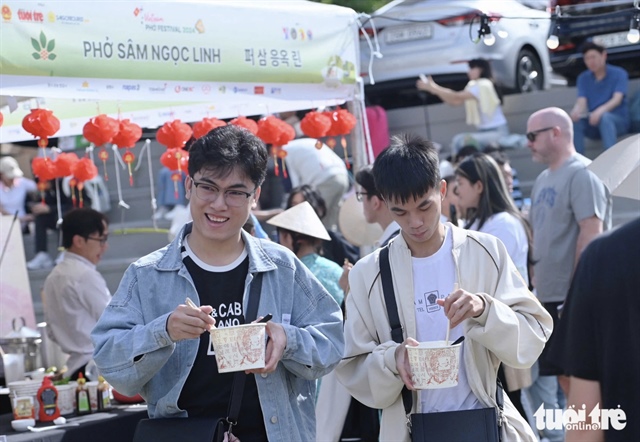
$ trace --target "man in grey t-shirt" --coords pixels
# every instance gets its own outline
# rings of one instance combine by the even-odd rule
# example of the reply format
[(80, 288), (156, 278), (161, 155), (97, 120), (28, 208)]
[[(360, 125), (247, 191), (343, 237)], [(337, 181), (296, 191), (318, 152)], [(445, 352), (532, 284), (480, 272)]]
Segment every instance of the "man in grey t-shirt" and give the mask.
[[(532, 192), (532, 206), (530, 216), (533, 232), (534, 285), (539, 299), (552, 316), (556, 322), (558, 318), (558, 309), (563, 303), (568, 292), (574, 270), (580, 255), (588, 243), (599, 234), (610, 227), (611, 217), (611, 199), (609, 191), (599, 178), (586, 167), (591, 161), (576, 152), (573, 142), (573, 125), (570, 117), (563, 109), (553, 107), (540, 110), (530, 116), (527, 126), (527, 138), (533, 161), (542, 163), (548, 166), (536, 179)], [(534, 412), (543, 402), (546, 408), (554, 408), (556, 403), (555, 394), (558, 386), (554, 375), (562, 375), (561, 370), (547, 363), (544, 351), (539, 360), (540, 375), (530, 390)], [(566, 394), (564, 377), (560, 376), (559, 380)], [(557, 435), (546, 435), (553, 441)], [(541, 391), (545, 391), (550, 398), (545, 398)]]

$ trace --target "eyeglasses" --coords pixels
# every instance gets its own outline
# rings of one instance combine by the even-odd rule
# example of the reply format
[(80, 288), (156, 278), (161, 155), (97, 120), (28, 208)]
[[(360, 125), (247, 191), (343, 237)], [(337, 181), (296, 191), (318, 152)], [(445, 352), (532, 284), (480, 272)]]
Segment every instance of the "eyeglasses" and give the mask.
[[(197, 182), (191, 178), (192, 181), (195, 188), (195, 193), (198, 198), (209, 203), (215, 202), (218, 198), (222, 190), (209, 183), (201, 182)], [(228, 189), (223, 191), (225, 203), (229, 206), (234, 207), (240, 207), (244, 205), (251, 196), (255, 193), (256, 189), (251, 192), (246, 192), (233, 189)]]
[(364, 195), (368, 195), (368, 192), (356, 192), (356, 197), (357, 201), (361, 202), (363, 201), (363, 197)]
[(87, 240), (91, 240), (100, 242), (100, 245), (103, 246), (107, 243), (108, 239), (108, 234), (107, 234), (102, 237), (100, 237), (96, 238), (88, 236), (84, 238)]
[(553, 129), (556, 126), (551, 126), (553, 127), (548, 127), (540, 129), (526, 133), (526, 137), (529, 141), (534, 142), (535, 142), (537, 135), (543, 132)]

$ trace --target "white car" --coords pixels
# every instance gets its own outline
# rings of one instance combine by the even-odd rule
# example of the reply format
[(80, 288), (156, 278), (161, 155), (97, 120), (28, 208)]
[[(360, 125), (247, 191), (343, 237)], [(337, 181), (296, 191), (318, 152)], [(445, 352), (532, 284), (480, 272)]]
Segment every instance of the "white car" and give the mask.
[[(367, 94), (386, 91), (390, 92), (397, 86), (406, 89), (413, 85), (420, 74), (432, 75), (436, 81), (466, 80), (467, 61), (474, 58), (482, 58), (490, 60), (495, 78), (505, 90), (520, 92), (530, 92), (548, 87), (551, 69), (546, 44), (550, 23), (549, 12), (530, 8), (514, 0), (396, 0), (375, 11), (369, 19), (361, 18), (362, 27), (360, 40), (361, 74), (367, 86)], [(492, 36), (480, 38), (478, 33), (484, 17)]]

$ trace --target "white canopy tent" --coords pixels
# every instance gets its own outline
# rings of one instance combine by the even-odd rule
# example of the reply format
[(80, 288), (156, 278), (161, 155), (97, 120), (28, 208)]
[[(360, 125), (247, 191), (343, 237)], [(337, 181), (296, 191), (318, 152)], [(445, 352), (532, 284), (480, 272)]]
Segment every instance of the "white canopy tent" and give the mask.
[(194, 122), (206, 117), (228, 118), (240, 115), (256, 115), (342, 104), (359, 97), (357, 15), (352, 9), (298, 0), (268, 1), (192, 1), (146, 2), (22, 1), (8, 0), (3, 2), (0, 32), (0, 93), (4, 123), (0, 130), (0, 143), (33, 139), (21, 126), (22, 118), (34, 107), (50, 108), (61, 121), (60, 136), (81, 134), (84, 123), (101, 112), (116, 118), (128, 118), (144, 127), (157, 127), (172, 119)]

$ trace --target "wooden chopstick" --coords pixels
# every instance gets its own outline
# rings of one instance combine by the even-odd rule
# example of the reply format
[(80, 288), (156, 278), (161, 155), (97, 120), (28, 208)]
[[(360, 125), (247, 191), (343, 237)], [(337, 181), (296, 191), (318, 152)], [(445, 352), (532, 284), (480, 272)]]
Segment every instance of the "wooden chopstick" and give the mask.
[[(199, 310), (200, 310), (198, 306), (188, 297), (187, 297), (185, 301), (185, 304), (192, 308)], [(214, 324), (209, 331), (210, 332), (214, 329), (216, 328)]]

